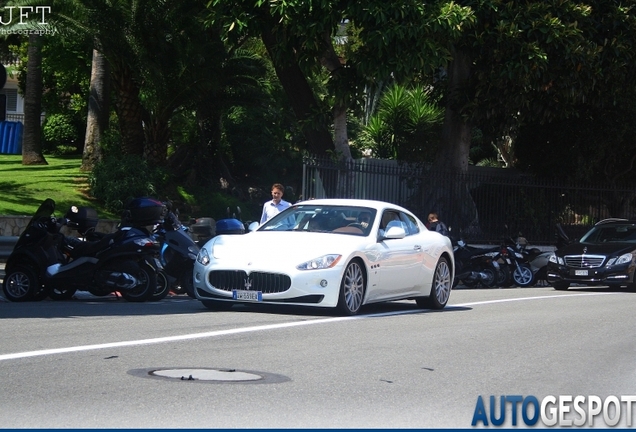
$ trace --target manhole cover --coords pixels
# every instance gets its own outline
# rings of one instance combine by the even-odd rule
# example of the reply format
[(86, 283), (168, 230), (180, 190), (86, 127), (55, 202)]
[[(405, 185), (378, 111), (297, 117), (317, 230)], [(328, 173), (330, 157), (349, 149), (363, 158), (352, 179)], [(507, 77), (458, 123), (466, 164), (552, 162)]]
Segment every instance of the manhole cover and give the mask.
[(184, 380), (220, 381), (238, 382), (239, 381), (253, 381), (263, 379), (263, 377), (257, 374), (239, 371), (232, 369), (219, 370), (215, 369), (164, 369), (151, 372), (151, 374), (156, 376)]
[(165, 380), (170, 381), (207, 383), (243, 383), (247, 384), (252, 383), (259, 384), (280, 383), (290, 381), (288, 377), (281, 375), (269, 373), (234, 369), (230, 368), (192, 368), (174, 367), (172, 368), (157, 368), (137, 369), (128, 371), (129, 374), (139, 377)]

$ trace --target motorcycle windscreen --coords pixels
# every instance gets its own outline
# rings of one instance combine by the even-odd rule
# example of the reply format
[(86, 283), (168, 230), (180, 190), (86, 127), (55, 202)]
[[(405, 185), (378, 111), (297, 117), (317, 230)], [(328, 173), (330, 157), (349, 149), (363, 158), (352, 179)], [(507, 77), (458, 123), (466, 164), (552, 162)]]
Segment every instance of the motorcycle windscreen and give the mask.
[(40, 204), (40, 205), (34, 215), (29, 222), (27, 226), (20, 236), (14, 248), (14, 249), (22, 246), (26, 242), (32, 240), (26, 236), (30, 234), (30, 229), (34, 223), (42, 218), (50, 218), (54, 214), (55, 208), (55, 200), (48, 198)]

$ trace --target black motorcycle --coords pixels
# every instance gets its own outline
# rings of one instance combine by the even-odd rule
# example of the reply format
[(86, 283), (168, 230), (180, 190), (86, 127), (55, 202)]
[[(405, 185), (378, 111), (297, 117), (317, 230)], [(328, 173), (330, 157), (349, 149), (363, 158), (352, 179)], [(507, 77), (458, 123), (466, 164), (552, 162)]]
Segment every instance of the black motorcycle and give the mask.
[[(158, 244), (150, 238), (149, 232), (140, 227), (121, 225), (116, 232), (111, 234), (95, 233), (94, 229), (97, 224), (96, 212), (92, 208), (72, 206), (63, 219), (54, 218), (55, 202), (48, 198), (41, 205), (20, 237), (6, 264), (3, 290), (6, 298), (12, 301), (40, 300), (48, 296), (55, 300), (69, 299), (80, 289), (101, 297), (117, 291), (128, 301), (139, 302), (150, 299), (157, 286), (153, 255), (158, 254)], [(65, 225), (78, 231), (86, 240), (62, 235), (59, 230)], [(163, 210), (155, 209), (151, 212), (159, 217)], [(141, 213), (148, 215), (148, 208)], [(133, 209), (133, 213), (138, 213), (138, 209)]]
[(467, 245), (461, 238), (453, 244), (453, 248), (456, 267), (454, 285), (455, 286), (461, 281), (464, 286), (471, 287), (475, 287), (478, 283), (485, 287), (491, 287), (495, 286), (499, 272), (498, 264), (492, 258), (493, 249), (476, 247)]

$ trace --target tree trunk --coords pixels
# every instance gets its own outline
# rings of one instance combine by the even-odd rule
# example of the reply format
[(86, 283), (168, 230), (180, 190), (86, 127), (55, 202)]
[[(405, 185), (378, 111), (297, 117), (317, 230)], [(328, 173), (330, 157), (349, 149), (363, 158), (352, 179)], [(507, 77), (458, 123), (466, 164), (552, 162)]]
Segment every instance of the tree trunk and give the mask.
[(104, 55), (99, 50), (93, 49), (90, 85), (86, 133), (81, 168), (82, 171), (91, 171), (96, 163), (101, 160), (102, 156), (101, 142), (108, 127), (109, 117), (110, 81), (110, 67)]
[(297, 119), (301, 124), (302, 131), (307, 141), (307, 149), (311, 154), (325, 156), (334, 150), (333, 140), (327, 126), (322, 122), (316, 120), (315, 116), (320, 113), (320, 108), (312, 90), (297, 62), (293, 60), (285, 61), (280, 60), (281, 56), (277, 55), (279, 50), (276, 36), (272, 31), (276, 24), (270, 19), (270, 25), (264, 25), (261, 34), (262, 39), (273, 63), (276, 73), (287, 96)]
[(144, 158), (150, 163), (154, 165), (162, 166), (166, 165), (168, 143), (170, 134), (169, 127), (169, 123), (167, 119), (159, 118), (155, 117), (146, 122), (145, 134), (146, 142), (144, 149)]
[(139, 98), (140, 90), (134, 78), (131, 70), (125, 64), (120, 64), (116, 66), (111, 64), (113, 68), (113, 83), (116, 94), (116, 98), (115, 107), (117, 112), (122, 142), (122, 153), (126, 155), (134, 155), (143, 156), (144, 150), (143, 110)]
[(22, 165), (39, 165), (48, 164), (44, 157), (42, 152), (41, 133), (41, 106), (43, 82), (42, 77), (42, 58), (41, 47), (42, 41), (40, 36), (36, 34), (29, 35), (28, 49), (27, 74), (24, 104), (24, 131), (22, 153)]
[(469, 52), (462, 50), (454, 50), (453, 59), (449, 66), (448, 91), (442, 135), (442, 144), (434, 165), (430, 170), (427, 179), (422, 186), (421, 192), (425, 208), (421, 210), (423, 214), (430, 212), (436, 212), (445, 223), (452, 228), (454, 233), (460, 231), (467, 235), (479, 231), (479, 224), (476, 206), (468, 188), (466, 177), (468, 170), (469, 152), (471, 140), (471, 125), (466, 122), (461, 114), (461, 108), (465, 101), (464, 90), (467, 86), (470, 78), (471, 66), (471, 58)]

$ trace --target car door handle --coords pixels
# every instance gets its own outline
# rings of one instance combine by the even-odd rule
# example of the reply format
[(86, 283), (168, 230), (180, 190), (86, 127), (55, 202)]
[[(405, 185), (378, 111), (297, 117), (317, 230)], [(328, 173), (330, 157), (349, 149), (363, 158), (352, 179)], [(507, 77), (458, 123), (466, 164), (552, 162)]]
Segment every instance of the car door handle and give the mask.
[(414, 248), (414, 250), (419, 251), (423, 248), (419, 245), (415, 245)]

